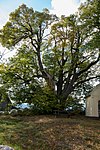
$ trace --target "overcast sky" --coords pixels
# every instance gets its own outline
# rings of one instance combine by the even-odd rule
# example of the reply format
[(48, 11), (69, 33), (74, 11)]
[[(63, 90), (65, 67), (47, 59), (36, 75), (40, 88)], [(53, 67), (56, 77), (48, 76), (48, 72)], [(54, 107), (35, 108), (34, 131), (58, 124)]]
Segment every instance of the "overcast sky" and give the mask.
[[(43, 8), (47, 8), (49, 9), (51, 13), (57, 14), (57, 16), (64, 15), (66, 15), (67, 16), (76, 12), (78, 7), (79, 7), (80, 3), (86, 1), (84, 0), (0, 0), (0, 28), (2, 28), (5, 24), (7, 21), (9, 17), (9, 14), (12, 12), (22, 4), (24, 3), (25, 4), (29, 7), (33, 7), (34, 10), (38, 10), (39, 11), (43, 10)], [(0, 45), (0, 49), (2, 49), (3, 51), (3, 49)]]

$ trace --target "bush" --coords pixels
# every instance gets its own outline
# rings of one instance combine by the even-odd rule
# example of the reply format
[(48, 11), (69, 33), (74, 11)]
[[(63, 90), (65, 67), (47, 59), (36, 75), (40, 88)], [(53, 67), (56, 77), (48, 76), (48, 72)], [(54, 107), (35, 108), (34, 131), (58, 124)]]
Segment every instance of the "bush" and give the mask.
[[(69, 112), (71, 114), (81, 114), (84, 110), (84, 106), (81, 102), (80, 104), (80, 100), (72, 97), (73, 96), (70, 96), (67, 101), (66, 104), (66, 108), (67, 112)], [(84, 114), (84, 113), (83, 112), (83, 114)]]
[(55, 96), (53, 91), (52, 91), (47, 87), (43, 89), (42, 90), (37, 92), (37, 93), (34, 94), (33, 99), (33, 103), (34, 105), (32, 109), (33, 109), (33, 113), (36, 114), (48, 114), (52, 113), (52, 109), (56, 106), (57, 102), (57, 100), (56, 96)]

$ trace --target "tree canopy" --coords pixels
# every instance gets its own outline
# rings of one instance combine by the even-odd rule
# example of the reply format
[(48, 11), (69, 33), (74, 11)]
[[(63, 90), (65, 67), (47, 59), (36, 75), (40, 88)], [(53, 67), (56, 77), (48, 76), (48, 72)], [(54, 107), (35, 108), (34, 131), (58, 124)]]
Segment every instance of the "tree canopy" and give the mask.
[[(8, 64), (7, 63), (7, 68), (6, 73), (10, 74), (11, 83), (16, 82), (18, 87), (21, 82), (25, 83), (24, 84), (26, 89), (27, 83), (33, 86), (36, 81), (42, 80), (45, 86), (47, 84), (51, 91), (53, 91), (62, 107), (64, 108), (69, 95), (77, 88), (86, 82), (95, 79), (100, 78), (98, 69), (100, 57), (100, 9), (99, 4), (100, 6), (99, 0), (87, 0), (87, 2), (83, 3), (76, 14), (73, 14), (67, 17), (62, 15), (60, 19), (55, 15), (49, 13), (49, 12), (46, 8), (41, 12), (35, 11), (31, 8), (29, 8), (24, 4), (10, 14), (9, 21), (5, 25), (0, 31), (0, 41), (3, 46), (9, 48), (9, 49), (16, 48), (17, 52), (16, 56), (10, 60)], [(24, 93), (27, 95), (27, 90)]]

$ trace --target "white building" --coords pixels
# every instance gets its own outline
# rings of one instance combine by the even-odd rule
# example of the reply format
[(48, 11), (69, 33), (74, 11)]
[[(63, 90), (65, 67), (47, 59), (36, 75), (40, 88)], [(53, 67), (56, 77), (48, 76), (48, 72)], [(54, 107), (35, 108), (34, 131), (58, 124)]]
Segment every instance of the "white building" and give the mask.
[(93, 117), (100, 117), (100, 84), (99, 84), (95, 87), (94, 88), (90, 94), (86, 99), (86, 116)]

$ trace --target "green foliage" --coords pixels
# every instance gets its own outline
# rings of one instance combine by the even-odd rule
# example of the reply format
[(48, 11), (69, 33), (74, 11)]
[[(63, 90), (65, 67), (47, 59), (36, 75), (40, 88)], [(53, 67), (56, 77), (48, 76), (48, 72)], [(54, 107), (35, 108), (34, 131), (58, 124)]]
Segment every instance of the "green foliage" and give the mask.
[(82, 24), (83, 29), (84, 27), (84, 31), (86, 34), (86, 36), (89, 41), (86, 45), (86, 47), (88, 43), (88, 47), (91, 48), (99, 48), (100, 40), (99, 35), (100, 37), (100, 4), (99, 0), (88, 0), (88, 1), (80, 6), (79, 15), (80, 13), (80, 20)]
[(38, 69), (35, 58), (33, 51), (30, 48), (30, 51), (26, 45), (22, 45), (22, 46), (18, 51), (16, 55), (17, 56), (15, 56), (9, 60), (9, 61), (5, 66), (2, 72), (1, 71), (2, 84), (5, 89), (7, 89), (11, 99), (18, 102), (18, 103), (25, 102), (31, 103), (32, 96), (36, 90), (38, 87), (39, 89), (39, 84), (37, 80), (35, 79), (36, 73), (37, 71), (38, 73)]
[(57, 98), (53, 91), (52, 91), (47, 87), (46, 87), (42, 89), (37, 91), (34, 95), (33, 98), (33, 104), (34, 104), (33, 108), (33, 112), (36, 113), (42, 114), (47, 113), (45, 114), (50, 113), (52, 113), (53, 109), (57, 107)]
[[(1, 40), (2, 45), (8, 48), (14, 46), (21, 41), (21, 42), (25, 42), (23, 41), (27, 40), (28, 44), (31, 38), (32, 40), (34, 36), (34, 40), (35, 40), (39, 30), (40, 27), (41, 29), (42, 35), (44, 31), (49, 26), (54, 19), (55, 18), (54, 16), (49, 14), (49, 10), (48, 12), (45, 8), (43, 12), (34, 11), (32, 8), (28, 8), (24, 3), (23, 5), (19, 6), (19, 8), (15, 10), (15, 11), (10, 14), (9, 20), (6, 24), (1, 31), (0, 38), (0, 42)], [(35, 44), (36, 46), (36, 43)]]
[[(80, 103), (80, 99), (70, 96), (69, 96), (66, 103), (66, 108), (68, 112), (69, 110), (69, 113), (78, 114), (82, 112), (83, 112), (84, 108), (84, 104), (82, 103)], [(70, 113), (70, 111), (71, 111), (71, 112)]]

